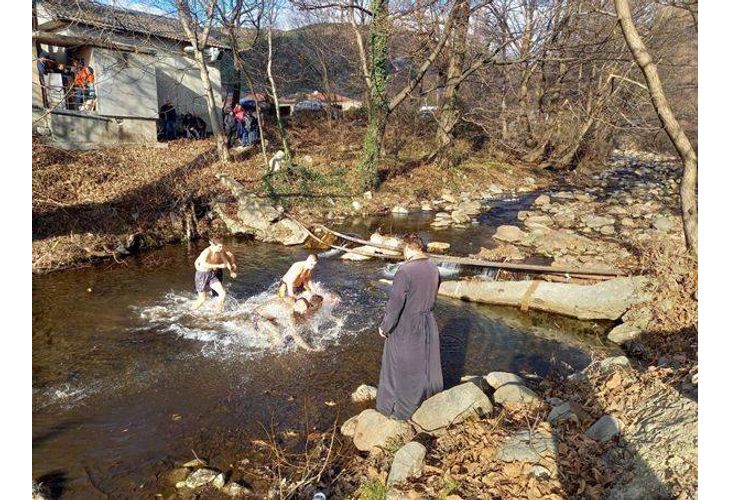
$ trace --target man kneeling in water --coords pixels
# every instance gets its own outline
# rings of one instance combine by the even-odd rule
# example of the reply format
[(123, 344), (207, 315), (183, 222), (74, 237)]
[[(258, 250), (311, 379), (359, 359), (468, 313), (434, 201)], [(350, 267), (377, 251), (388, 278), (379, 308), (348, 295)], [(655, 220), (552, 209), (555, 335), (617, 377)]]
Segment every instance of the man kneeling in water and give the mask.
[(297, 325), (305, 322), (322, 306), (323, 298), (319, 295), (313, 295), (308, 299), (302, 297), (295, 299), (291, 297), (275, 297), (257, 307), (254, 311), (257, 315), (265, 320), (259, 323), (268, 333), (275, 345), (280, 345), (284, 339), (282, 334), (289, 333), (297, 345), (307, 350), (314, 350), (301, 336), (296, 330)]

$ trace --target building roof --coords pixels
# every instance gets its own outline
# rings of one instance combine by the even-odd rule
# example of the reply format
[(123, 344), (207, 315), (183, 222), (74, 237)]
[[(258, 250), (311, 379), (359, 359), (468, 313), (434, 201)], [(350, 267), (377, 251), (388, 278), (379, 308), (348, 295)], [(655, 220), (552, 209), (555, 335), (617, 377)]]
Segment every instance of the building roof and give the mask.
[[(44, 8), (48, 16), (55, 20), (59, 20), (82, 24), (104, 29), (129, 32), (188, 43), (190, 43), (177, 17), (138, 11), (105, 4), (92, 0), (42, 0), (38, 3)], [(212, 29), (208, 42), (208, 46), (224, 48), (228, 46), (222, 33)]]

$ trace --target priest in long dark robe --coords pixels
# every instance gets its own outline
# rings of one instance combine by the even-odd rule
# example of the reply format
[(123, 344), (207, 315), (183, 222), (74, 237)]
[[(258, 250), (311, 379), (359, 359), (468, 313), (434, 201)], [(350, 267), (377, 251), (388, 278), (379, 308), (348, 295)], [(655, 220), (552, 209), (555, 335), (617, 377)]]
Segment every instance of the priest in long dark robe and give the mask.
[(423, 252), (423, 243), (418, 235), (410, 235), (405, 238), (403, 253), (407, 261), (402, 264), (395, 275), (384, 318), (380, 326), (380, 335), (386, 338), (382, 359), (376, 406), (377, 410), (388, 417), (404, 420), (409, 419), (424, 400), (443, 390), (443, 382), (440, 359), (439, 335), (433, 311), (440, 280), (438, 268)]

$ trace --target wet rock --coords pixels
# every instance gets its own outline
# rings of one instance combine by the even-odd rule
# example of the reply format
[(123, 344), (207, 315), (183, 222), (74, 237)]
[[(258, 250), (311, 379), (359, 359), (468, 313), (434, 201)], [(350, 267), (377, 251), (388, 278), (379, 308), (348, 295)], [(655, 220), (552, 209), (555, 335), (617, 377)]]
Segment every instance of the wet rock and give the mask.
[(412, 416), (412, 420), (415, 424), (426, 432), (431, 433), (473, 416), (486, 416), (492, 412), (493, 406), (487, 395), (475, 384), (470, 382), (461, 384), (437, 394), (426, 400)]
[(388, 475), (387, 482), (387, 486), (405, 482), (412, 477), (419, 477), (423, 470), (425, 462), (426, 448), (420, 443), (411, 441), (399, 449), (395, 455)]
[(184, 464), (183, 463), (183, 467), (192, 468), (205, 467), (208, 465), (206, 461), (198, 458), (196, 458)]
[(518, 375), (507, 372), (503, 372), (495, 371), (496, 372), (491, 372), (486, 376), (486, 380), (489, 385), (495, 390), (507, 384), (511, 384), (524, 385), (525, 383), (523, 379)]
[(414, 436), (415, 432), (408, 422), (395, 420), (387, 417), (372, 409), (366, 409), (358, 417), (353, 440), (356, 447), (362, 451), (371, 451), (377, 448), (383, 448), (391, 445), (395, 441), (408, 441)]
[(623, 427), (623, 423), (617, 418), (610, 415), (604, 415), (596, 421), (586, 432), (586, 436), (596, 441), (605, 442), (611, 439), (620, 433)]
[(451, 213), (451, 217), (454, 222), (458, 224), (462, 224), (470, 221), (471, 219), (470, 215), (464, 212), (457, 210), (455, 210), (455, 211)]
[(409, 213), (408, 209), (402, 206), (395, 206), (391, 211), (391, 213), (396, 214), (407, 214)]
[(542, 461), (544, 457), (557, 454), (558, 449), (557, 444), (557, 440), (550, 432), (543, 430), (539, 430), (535, 432), (528, 430), (524, 430), (518, 432), (509, 438), (497, 452), (494, 459), (506, 462), (523, 462), (536, 464)]
[(166, 474), (166, 479), (169, 484), (174, 485), (180, 482), (184, 482), (187, 478), (190, 472), (187, 468), (183, 467), (179, 467), (172, 470)]
[(526, 240), (529, 235), (516, 226), (508, 225), (503, 225), (498, 227), (496, 232), (494, 236), (495, 239), (503, 241), (510, 243), (520, 242)]
[(550, 204), (551, 200), (549, 196), (544, 194), (539, 196), (538, 196), (533, 203), (533, 206), (541, 207), (542, 206)]
[(367, 385), (363, 384), (358, 387), (355, 392), (352, 393), (351, 397), (354, 402), (361, 402), (368, 401), (376, 399), (377, 392), (377, 388)]
[(202, 468), (195, 471), (185, 480), (184, 485), (189, 488), (193, 489), (198, 488), (214, 481), (219, 474), (219, 472), (211, 469), (206, 468)]
[(359, 261), (368, 260), (376, 253), (376, 249), (372, 247), (366, 245), (364, 246), (360, 246), (352, 248), (358, 252), (348, 252), (339, 257), (343, 260)]
[(504, 405), (539, 405), (541, 401), (536, 393), (523, 385), (508, 383), (498, 388), (494, 394), (494, 401), (499, 404)]
[(623, 323), (613, 328), (608, 335), (608, 339), (613, 342), (620, 345), (634, 340), (640, 336), (644, 330), (640, 325), (632, 322), (626, 322), (628, 323)]
[(428, 243), (427, 247), (427, 251), (430, 252), (439, 252), (439, 253), (447, 251), (450, 247), (449, 243), (434, 241), (436, 242), (432, 242)]

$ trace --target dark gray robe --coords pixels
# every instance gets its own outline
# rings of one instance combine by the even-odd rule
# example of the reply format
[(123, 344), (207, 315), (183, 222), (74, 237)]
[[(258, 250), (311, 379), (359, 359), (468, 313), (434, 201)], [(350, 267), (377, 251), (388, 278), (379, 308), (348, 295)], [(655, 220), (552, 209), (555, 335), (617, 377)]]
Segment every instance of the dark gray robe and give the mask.
[(380, 327), (387, 336), (383, 352), (376, 406), (378, 411), (387, 416), (399, 419), (409, 419), (424, 400), (441, 391), (443, 387), (438, 329), (432, 312), (437, 294), (440, 278), (436, 265), (427, 259), (417, 259), (405, 263), (399, 268), (395, 276), (385, 315)]

